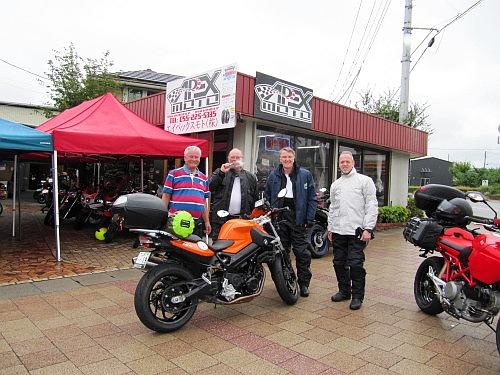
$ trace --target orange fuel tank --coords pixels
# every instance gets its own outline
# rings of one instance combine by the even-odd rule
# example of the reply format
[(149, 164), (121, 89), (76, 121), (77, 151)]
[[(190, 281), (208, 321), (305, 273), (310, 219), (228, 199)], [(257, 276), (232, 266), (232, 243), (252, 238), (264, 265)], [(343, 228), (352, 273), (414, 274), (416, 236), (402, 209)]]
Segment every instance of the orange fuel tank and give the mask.
[(218, 239), (225, 240), (230, 240), (235, 241), (233, 245), (222, 251), (224, 252), (233, 254), (238, 252), (253, 242), (250, 233), (251, 229), (255, 228), (261, 231), (266, 232), (263, 227), (254, 222), (249, 220), (239, 219), (232, 219), (224, 223), (220, 231)]

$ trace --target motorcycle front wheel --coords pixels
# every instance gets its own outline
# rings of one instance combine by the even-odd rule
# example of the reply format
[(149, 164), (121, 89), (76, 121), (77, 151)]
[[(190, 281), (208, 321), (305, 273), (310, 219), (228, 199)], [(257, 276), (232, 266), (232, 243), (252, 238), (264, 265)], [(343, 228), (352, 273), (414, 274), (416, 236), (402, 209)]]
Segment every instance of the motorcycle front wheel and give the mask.
[(499, 353), (500, 355), (500, 317), (498, 317), (496, 329), (496, 338), (497, 350)]
[(134, 304), (136, 312), (140, 320), (145, 326), (154, 331), (163, 333), (178, 330), (190, 320), (195, 312), (197, 307), (197, 301), (192, 299), (178, 302), (172, 301), (175, 297), (180, 297), (190, 291), (190, 287), (189, 283), (193, 278), (190, 272), (186, 269), (180, 266), (171, 264), (161, 264), (152, 268), (142, 277), (137, 286), (134, 297)]
[(315, 223), (309, 230), (307, 236), (308, 241), (310, 245), (309, 247), (311, 254), (312, 258), (320, 258), (327, 254), (329, 249), (330, 243), (326, 235), (327, 230), (320, 225)]
[(444, 258), (433, 256), (425, 259), (420, 265), (416, 273), (414, 283), (414, 294), (415, 300), (419, 308), (425, 313), (431, 315), (436, 315), (444, 311), (440, 301), (439, 296), (431, 279), (428, 275), (429, 267), (432, 267), (434, 273), (437, 277), (443, 267), (444, 263)]
[(296, 275), (291, 263), (289, 255), (277, 254), (273, 263), (269, 265), (271, 275), (279, 295), (284, 302), (289, 305), (292, 305), (296, 303), (298, 299), (299, 289)]

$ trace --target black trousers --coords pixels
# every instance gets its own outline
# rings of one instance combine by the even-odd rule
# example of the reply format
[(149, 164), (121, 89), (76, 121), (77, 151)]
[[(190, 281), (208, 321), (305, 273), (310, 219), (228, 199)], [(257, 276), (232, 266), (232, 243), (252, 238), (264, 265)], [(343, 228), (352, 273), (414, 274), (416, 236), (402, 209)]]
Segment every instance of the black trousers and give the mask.
[(289, 252), (291, 247), (292, 247), (296, 260), (297, 277), (299, 285), (309, 286), (312, 275), (310, 268), (311, 262), (311, 255), (306, 238), (306, 230), (304, 226), (298, 226), (288, 221), (280, 225), (278, 232), (283, 245)]
[(195, 219), (194, 218), (195, 226), (193, 232), (193, 234), (198, 236), (203, 239), (205, 235), (205, 224), (203, 218), (199, 217), (201, 218)]
[(339, 291), (346, 296), (352, 296), (354, 298), (364, 299), (366, 272), (364, 268), (365, 255), (363, 250), (367, 247), (367, 242), (359, 240), (355, 235), (342, 235), (333, 233), (333, 265), (338, 282)]

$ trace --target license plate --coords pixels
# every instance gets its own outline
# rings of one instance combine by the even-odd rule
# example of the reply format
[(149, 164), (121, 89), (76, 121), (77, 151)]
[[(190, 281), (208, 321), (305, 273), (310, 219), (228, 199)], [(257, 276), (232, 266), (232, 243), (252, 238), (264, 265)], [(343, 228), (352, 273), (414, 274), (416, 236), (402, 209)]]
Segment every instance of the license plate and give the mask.
[(140, 252), (137, 257), (134, 263), (134, 267), (137, 268), (144, 268), (149, 258), (151, 253), (149, 252)]

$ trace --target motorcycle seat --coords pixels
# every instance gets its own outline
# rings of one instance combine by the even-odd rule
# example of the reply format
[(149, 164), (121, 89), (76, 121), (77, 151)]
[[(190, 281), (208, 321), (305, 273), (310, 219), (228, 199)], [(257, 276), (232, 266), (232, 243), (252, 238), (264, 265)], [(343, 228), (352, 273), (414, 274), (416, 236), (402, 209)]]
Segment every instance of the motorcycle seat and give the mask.
[(230, 240), (217, 240), (210, 245), (208, 245), (209, 249), (215, 252), (219, 252), (229, 247), (234, 244), (234, 241)]
[(459, 256), (458, 256), (461, 261), (463, 261), (467, 260), (470, 255), (472, 251), (472, 246), (467, 246), (463, 247), (453, 243), (446, 240), (441, 240), (440, 243), (453, 249), (459, 252)]

